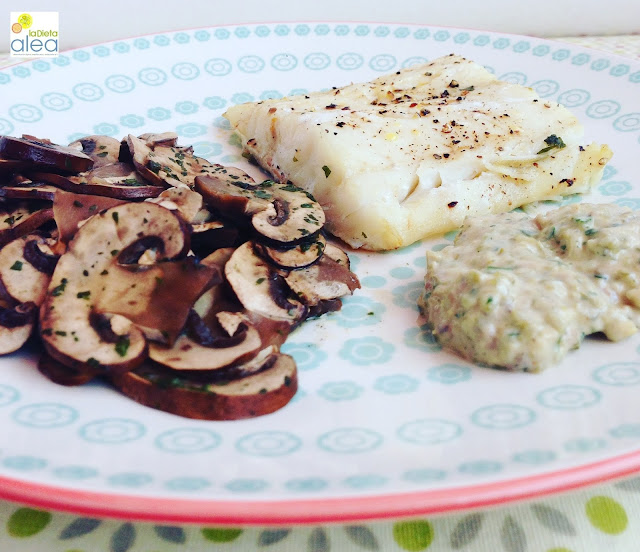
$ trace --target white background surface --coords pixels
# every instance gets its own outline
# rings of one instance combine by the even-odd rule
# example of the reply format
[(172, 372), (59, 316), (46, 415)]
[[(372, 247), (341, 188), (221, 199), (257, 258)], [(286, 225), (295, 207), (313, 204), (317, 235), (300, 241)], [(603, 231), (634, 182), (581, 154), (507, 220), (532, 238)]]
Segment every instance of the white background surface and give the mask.
[(582, 35), (629, 34), (640, 31), (640, 2), (636, 0), (529, 0), (525, 2), (513, 0), (460, 0), (446, 1), (418, 0), (383, 2), (376, 0), (321, 0), (312, 2), (308, 0), (287, 1), (249, 0), (236, 1), (204, 0), (113, 0), (79, 2), (75, 0), (3, 0), (0, 12), (0, 51), (8, 51), (9, 11), (58, 11), (60, 15), (60, 33), (61, 49), (65, 49), (148, 33), (221, 24), (287, 21), (353, 21), (411, 23), (452, 26), (549, 37)]

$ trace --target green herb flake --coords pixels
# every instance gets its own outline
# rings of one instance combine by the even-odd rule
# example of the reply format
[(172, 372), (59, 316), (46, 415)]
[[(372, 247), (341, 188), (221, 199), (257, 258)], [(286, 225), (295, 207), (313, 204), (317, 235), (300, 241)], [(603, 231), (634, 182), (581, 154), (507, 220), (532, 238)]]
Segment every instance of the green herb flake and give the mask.
[(254, 196), (261, 199), (269, 199), (273, 196), (271, 194), (263, 190), (257, 190), (254, 192)]
[(547, 147), (543, 148), (536, 153), (538, 154), (545, 153), (553, 149), (561, 149), (567, 146), (566, 145), (561, 138), (554, 134), (553, 134), (544, 139), (544, 141), (547, 145)]
[(119, 252), (119, 250), (118, 249), (114, 249), (110, 251), (111, 256), (116, 256)]
[(23, 270), (22, 269), (23, 264), (21, 261), (17, 260), (16, 260), (10, 268), (10, 270), (19, 271)]
[(97, 156), (103, 158), (107, 156), (108, 154), (108, 152), (104, 151), (102, 152), (97, 154)]
[(8, 225), (12, 227), (16, 220), (15, 216), (10, 216), (6, 218), (5, 217), (4, 222)]
[(267, 279), (263, 277), (256, 279), (256, 284), (258, 285), (263, 283), (263, 282)]
[(124, 180), (123, 179), (122, 184), (127, 185), (138, 185), (140, 184), (138, 180), (135, 178), (128, 178)]
[(77, 293), (77, 298), (82, 299), (89, 299), (90, 297), (90, 291), (86, 290), (88, 291), (82, 291)]
[(592, 228), (585, 230), (585, 232), (584, 232), (586, 236), (591, 236), (597, 233), (598, 231), (595, 229)]
[(101, 364), (98, 360), (93, 357), (89, 357), (86, 362), (88, 366), (92, 368), (97, 369), (101, 368)]
[(118, 212), (114, 211), (113, 213), (112, 211), (112, 217), (115, 223), (118, 224), (119, 220), (119, 217)]
[(284, 377), (284, 382), (285, 386), (290, 387), (292, 383), (292, 381), (291, 377), (287, 376)]
[(124, 357), (126, 356), (128, 349), (130, 345), (130, 340), (128, 336), (120, 336), (118, 340), (115, 345), (115, 349), (119, 356)]
[(162, 167), (158, 162), (152, 160), (148, 160), (147, 166), (150, 170), (156, 174), (158, 174)]
[(66, 278), (62, 278), (60, 283), (58, 286), (54, 287), (51, 293), (52, 296), (59, 296), (63, 294), (67, 285), (68, 281)]
[(325, 178), (328, 178), (331, 173), (331, 169), (327, 166), (325, 164), (322, 168), (323, 172), (324, 170)]
[(74, 200), (73, 202), (73, 206), (77, 208), (81, 208), (85, 205), (84, 204), (77, 200)]
[(65, 331), (58, 330), (54, 332), (56, 333), (55, 334), (59, 336), (67, 336), (67, 332)]

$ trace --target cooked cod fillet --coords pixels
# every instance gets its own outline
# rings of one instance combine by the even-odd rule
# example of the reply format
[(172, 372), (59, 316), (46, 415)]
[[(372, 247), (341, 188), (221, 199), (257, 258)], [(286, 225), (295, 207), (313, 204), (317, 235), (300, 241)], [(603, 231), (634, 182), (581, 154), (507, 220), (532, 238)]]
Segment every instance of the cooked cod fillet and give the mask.
[(598, 181), (612, 153), (606, 145), (584, 144), (584, 131), (578, 120), (563, 105), (539, 98), (531, 88), (499, 80), (479, 64), (454, 54), (371, 81), (299, 96), (235, 105), (224, 114), (243, 142), (245, 150), (278, 181), (290, 181), (313, 194), (326, 211), (327, 229), (356, 249), (387, 250), (405, 246), (427, 236), (458, 228), (467, 215), (503, 212), (536, 200), (587, 191)]

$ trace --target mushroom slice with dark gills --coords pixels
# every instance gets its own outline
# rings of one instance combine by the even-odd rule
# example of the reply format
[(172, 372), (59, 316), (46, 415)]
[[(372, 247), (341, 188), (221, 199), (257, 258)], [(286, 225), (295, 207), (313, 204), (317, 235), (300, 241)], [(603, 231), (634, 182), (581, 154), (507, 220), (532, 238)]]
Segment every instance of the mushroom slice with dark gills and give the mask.
[(37, 319), (38, 307), (32, 302), (27, 302), (12, 306), (3, 301), (0, 301), (0, 355), (8, 354), (16, 351), (21, 348), (31, 335)]
[[(157, 205), (145, 203), (128, 203), (101, 212), (90, 218), (79, 230), (58, 262), (40, 310), (40, 330), (42, 341), (49, 355), (72, 369), (87, 365), (101, 372), (126, 371), (141, 363), (147, 355), (147, 341), (143, 332), (124, 316), (110, 312), (109, 305), (104, 305), (103, 296), (108, 288), (105, 279), (116, 269), (121, 256), (130, 255), (133, 249), (147, 249), (152, 243), (158, 261), (184, 257), (189, 248), (189, 237), (185, 222), (172, 212)], [(129, 271), (129, 287), (135, 286), (137, 274)], [(121, 288), (127, 286), (120, 281)]]
[(295, 246), (288, 248), (276, 248), (257, 243), (255, 245), (256, 251), (264, 258), (279, 268), (288, 269), (297, 269), (307, 267), (318, 261), (323, 255), (326, 244), (326, 240), (323, 235), (319, 235), (315, 238), (304, 242)]
[(235, 250), (225, 265), (224, 272), (227, 280), (241, 304), (248, 311), (273, 320), (279, 320), (289, 322), (294, 325), (303, 320), (307, 313), (306, 306), (291, 296), (291, 292), (284, 279), (269, 263), (261, 258), (255, 253), (252, 242), (246, 242)]
[(129, 165), (125, 163), (116, 163), (102, 166), (90, 171), (73, 176), (66, 176), (53, 173), (37, 172), (28, 173), (32, 180), (47, 183), (66, 191), (82, 194), (89, 194), (129, 200), (157, 197), (165, 188), (146, 181)]
[(69, 144), (69, 148), (80, 151), (91, 158), (94, 162), (93, 169), (106, 165), (119, 162), (120, 145), (120, 141), (110, 136), (98, 135), (90, 135), (79, 139)]
[(354, 290), (360, 288), (360, 284), (355, 274), (350, 271), (348, 267), (330, 257), (328, 251), (317, 263), (300, 270), (291, 270), (283, 277), (287, 284), (296, 294), (304, 304), (311, 308), (320, 307), (319, 312), (313, 311), (311, 315), (317, 315), (328, 310), (336, 310), (342, 305), (338, 303), (329, 303), (352, 294)]
[(42, 200), (53, 201), (56, 193), (59, 189), (54, 186), (40, 182), (34, 182), (28, 179), (20, 183), (6, 185), (0, 187), (0, 197), (8, 199)]
[(325, 223), (325, 216), (322, 208), (309, 193), (289, 183), (283, 184), (268, 180), (258, 183), (232, 178), (222, 172), (211, 176), (198, 176), (195, 182), (196, 190), (202, 194), (205, 202), (222, 212), (248, 217), (260, 241), (275, 247), (291, 246), (311, 239), (319, 233)]
[(214, 165), (204, 159), (193, 155), (192, 148), (184, 148), (177, 146), (169, 146), (158, 144), (153, 144), (129, 134), (126, 139), (135, 168), (142, 177), (158, 186), (193, 187), (195, 177), (209, 172)]
[(156, 203), (168, 209), (177, 210), (185, 221), (191, 223), (200, 213), (203, 203), (202, 196), (198, 193), (183, 187), (177, 188), (169, 188), (160, 193), (157, 197), (148, 200), (146, 201)]
[(166, 347), (151, 342), (149, 352), (150, 358), (159, 363), (175, 370), (201, 371), (218, 370), (248, 360), (257, 354), (261, 347), (262, 343), (259, 333), (242, 314), (222, 311), (217, 313), (214, 322), (206, 324), (195, 311), (192, 311), (187, 321), (186, 332), (177, 339), (173, 347)]
[(96, 377), (99, 371), (89, 366), (75, 366), (72, 368), (61, 363), (50, 356), (46, 353), (42, 353), (38, 361), (38, 370), (53, 382), (60, 385), (69, 386), (81, 385), (90, 381)]
[(54, 217), (50, 202), (26, 202), (20, 201), (16, 203), (12, 202), (5, 203), (0, 210), (0, 247), (1, 247), (21, 236), (29, 234), (41, 227), (52, 221)]
[(39, 306), (44, 299), (49, 282), (59, 256), (53, 254), (46, 238), (36, 235), (30, 235), (21, 237), (4, 246), (0, 251), (0, 295), (11, 304), (16, 304), (32, 302)]
[[(267, 347), (251, 360), (233, 368), (235, 375), (230, 379), (210, 379), (198, 374), (173, 370), (148, 362), (131, 372), (112, 376), (111, 380), (116, 388), (134, 400), (144, 405), (188, 418), (210, 420), (239, 420), (269, 414), (285, 406), (297, 392), (297, 371), (293, 357), (275, 352), (273, 347)], [(223, 370), (216, 375), (225, 376)]]
[(40, 167), (49, 169), (53, 172), (60, 172), (66, 174), (76, 174), (91, 169), (95, 163), (89, 156), (74, 148), (54, 144), (48, 140), (39, 139), (31, 136), (24, 136), (20, 138), (5, 136), (0, 136), (0, 155), (5, 158), (30, 162)]

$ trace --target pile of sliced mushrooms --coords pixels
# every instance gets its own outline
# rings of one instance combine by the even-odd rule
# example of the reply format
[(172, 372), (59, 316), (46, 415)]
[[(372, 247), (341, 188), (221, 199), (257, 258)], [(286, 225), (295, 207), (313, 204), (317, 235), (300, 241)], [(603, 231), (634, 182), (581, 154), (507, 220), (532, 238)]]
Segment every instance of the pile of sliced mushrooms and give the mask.
[(178, 146), (175, 133), (129, 135), (122, 141), (106, 136), (87, 136), (65, 147), (31, 136), (0, 136), (0, 301), (0, 355), (18, 351), (32, 336), (44, 345), (37, 368), (60, 385), (79, 385), (98, 377), (108, 379), (119, 391), (145, 405), (190, 418), (221, 420), (245, 418), (271, 413), (285, 405), (297, 391), (297, 372), (293, 358), (279, 351), (290, 332), (306, 319), (339, 309), (342, 299), (360, 286), (345, 252), (325, 239), (323, 210), (310, 194), (288, 183), (258, 182), (237, 168), (215, 164), (194, 155), (192, 147)]

